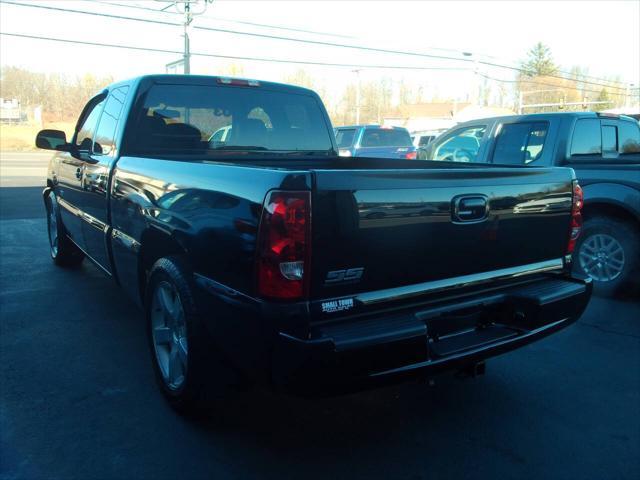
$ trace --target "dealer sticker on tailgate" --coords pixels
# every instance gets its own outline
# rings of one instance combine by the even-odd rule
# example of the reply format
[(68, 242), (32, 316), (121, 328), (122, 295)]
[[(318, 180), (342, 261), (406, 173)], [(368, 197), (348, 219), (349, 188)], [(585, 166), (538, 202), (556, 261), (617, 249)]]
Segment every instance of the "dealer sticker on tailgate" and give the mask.
[(321, 304), (322, 312), (325, 313), (332, 313), (349, 310), (354, 307), (354, 301), (352, 297), (347, 299), (342, 299), (324, 302)]

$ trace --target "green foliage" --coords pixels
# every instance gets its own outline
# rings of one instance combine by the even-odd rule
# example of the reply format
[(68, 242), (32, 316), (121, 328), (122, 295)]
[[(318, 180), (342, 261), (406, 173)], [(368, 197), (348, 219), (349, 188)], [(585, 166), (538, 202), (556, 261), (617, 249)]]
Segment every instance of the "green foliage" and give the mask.
[(551, 53), (550, 48), (541, 42), (539, 42), (531, 48), (527, 54), (527, 59), (522, 63), (522, 67), (526, 75), (531, 76), (542, 76), (551, 75), (557, 72), (558, 68), (554, 62)]

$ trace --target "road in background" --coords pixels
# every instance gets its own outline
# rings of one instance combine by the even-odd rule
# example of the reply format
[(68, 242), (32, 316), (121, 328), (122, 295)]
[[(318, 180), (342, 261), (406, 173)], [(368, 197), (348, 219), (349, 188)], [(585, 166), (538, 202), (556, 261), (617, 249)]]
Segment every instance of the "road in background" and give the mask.
[(462, 381), (446, 374), (431, 387), (421, 382), (331, 399), (308, 400), (251, 392), (222, 415), (224, 422), (183, 420), (169, 408), (155, 386), (141, 314), (115, 285), (87, 261), (79, 270), (54, 268), (49, 258), (40, 185), (29, 188), (0, 188), (0, 479), (74, 478), (78, 479), (269, 478), (369, 478), (417, 479), (438, 478), (640, 478), (640, 304), (594, 298), (580, 322), (542, 341), (489, 361), (486, 376)]
[(38, 186), (44, 186), (47, 172), (47, 167), (49, 160), (53, 155), (49, 152), (0, 152), (0, 187), (15, 187)]

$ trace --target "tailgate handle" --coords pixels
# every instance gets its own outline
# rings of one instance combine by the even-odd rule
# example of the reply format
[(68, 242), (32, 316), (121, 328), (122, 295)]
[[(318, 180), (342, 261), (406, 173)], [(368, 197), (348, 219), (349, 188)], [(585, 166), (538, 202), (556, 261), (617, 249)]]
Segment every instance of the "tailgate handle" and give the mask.
[(453, 213), (452, 215), (454, 222), (477, 222), (486, 219), (489, 211), (487, 197), (480, 195), (470, 195), (468, 196), (458, 196), (453, 199)]

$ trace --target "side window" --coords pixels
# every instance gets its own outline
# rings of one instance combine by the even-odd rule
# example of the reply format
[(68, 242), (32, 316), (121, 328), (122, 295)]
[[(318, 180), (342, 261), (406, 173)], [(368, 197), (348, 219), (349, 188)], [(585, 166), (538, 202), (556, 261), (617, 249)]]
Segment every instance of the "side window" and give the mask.
[(343, 148), (350, 147), (353, 143), (356, 130), (354, 129), (337, 129), (336, 132), (336, 140), (339, 148)]
[(629, 121), (619, 121), (619, 154), (640, 154), (640, 123)]
[(502, 124), (498, 133), (492, 159), (493, 163), (522, 165), (527, 164), (539, 159), (541, 157), (548, 130), (548, 122), (536, 122), (534, 123), (524, 123)]
[(111, 92), (107, 100), (96, 131), (94, 138), (93, 152), (97, 154), (108, 155), (115, 149), (115, 136), (116, 130), (129, 87), (125, 86), (116, 89)]
[(465, 162), (476, 162), (478, 154), (481, 140), (484, 135), (487, 127), (483, 125), (470, 127), (458, 130), (451, 136), (435, 148), (433, 159), (435, 160)]
[(571, 145), (571, 155), (599, 155), (602, 151), (602, 146), (600, 120), (598, 119), (581, 119), (576, 122)]
[(420, 137), (419, 146), (424, 147), (428, 145), (431, 141), (433, 138), (433, 136), (422, 136)]
[(104, 98), (103, 100), (94, 105), (90, 112), (86, 115), (84, 120), (77, 133), (75, 145), (77, 146), (79, 151), (88, 152), (92, 150), (92, 140), (101, 111), (104, 104)]
[(618, 149), (618, 136), (617, 127), (610, 125), (602, 125), (602, 153), (617, 153)]

